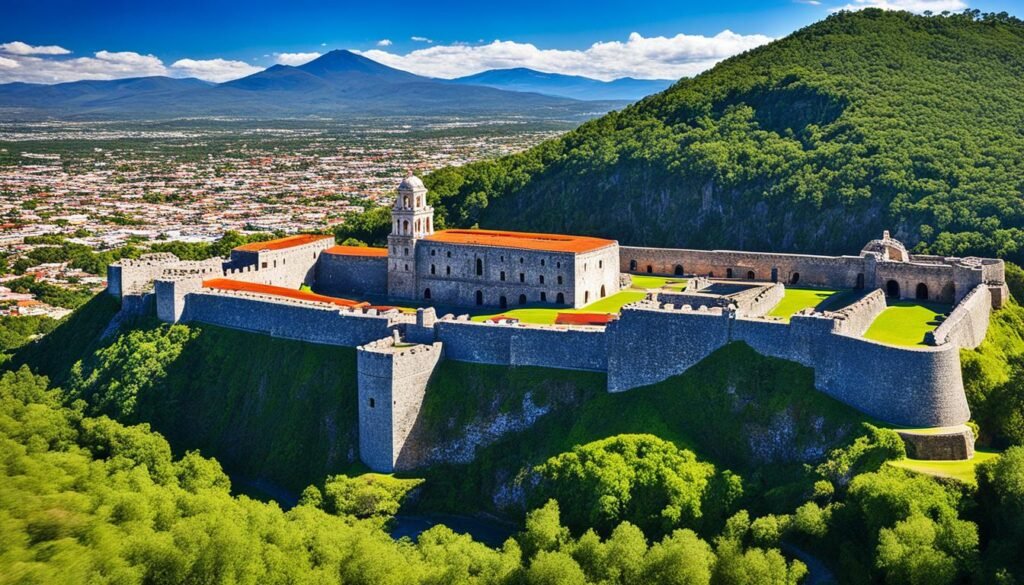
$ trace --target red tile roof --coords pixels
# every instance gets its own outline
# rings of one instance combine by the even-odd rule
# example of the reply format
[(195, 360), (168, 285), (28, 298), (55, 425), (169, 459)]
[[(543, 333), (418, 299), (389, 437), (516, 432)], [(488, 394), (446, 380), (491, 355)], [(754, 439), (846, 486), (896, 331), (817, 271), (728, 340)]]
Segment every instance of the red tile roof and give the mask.
[(300, 300), (312, 301), (332, 304), (345, 307), (362, 308), (370, 307), (368, 303), (341, 298), (327, 296), (285, 287), (274, 286), (247, 282), (224, 278), (215, 278), (203, 281), (203, 287), (217, 290), (251, 292)]
[(324, 250), (324, 253), (337, 255), (375, 257), (388, 257), (388, 252), (387, 248), (381, 248), (358, 246), (337, 245)]
[(616, 241), (605, 239), (583, 236), (474, 229), (472, 230), (444, 230), (427, 237), (426, 240), (446, 243), (470, 245), (500, 247), (555, 252), (584, 253), (613, 245)]
[(299, 234), (262, 242), (255, 242), (236, 247), (234, 250), (241, 251), (256, 252), (266, 250), (277, 250), (300, 246), (332, 237), (328, 235), (308, 234)]
[(555, 323), (565, 325), (604, 325), (615, 319), (615, 315), (603, 313), (565, 313), (559, 312), (556, 317)]

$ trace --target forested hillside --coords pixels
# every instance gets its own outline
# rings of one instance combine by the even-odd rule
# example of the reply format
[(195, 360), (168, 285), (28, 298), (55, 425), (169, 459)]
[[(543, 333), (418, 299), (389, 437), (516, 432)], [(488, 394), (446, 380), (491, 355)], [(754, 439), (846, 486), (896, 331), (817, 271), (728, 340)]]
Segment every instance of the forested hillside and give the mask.
[(885, 228), (920, 252), (992, 255), (1020, 261), (1024, 258), (1024, 39), (1024, 22), (1005, 15), (962, 14), (930, 17), (871, 9), (834, 15), (778, 41), (724, 61), (711, 70), (623, 110), (589, 122), (562, 137), (514, 156), (436, 171), (426, 179), (443, 225), (494, 227), (602, 235), (633, 245), (712, 247), (853, 254)]

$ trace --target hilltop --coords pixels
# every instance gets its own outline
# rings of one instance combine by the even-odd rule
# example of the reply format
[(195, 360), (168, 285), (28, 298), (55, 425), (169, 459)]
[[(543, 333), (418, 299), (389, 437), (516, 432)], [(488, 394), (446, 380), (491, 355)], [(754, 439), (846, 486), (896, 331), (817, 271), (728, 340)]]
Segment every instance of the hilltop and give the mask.
[(504, 158), (436, 172), (426, 179), (445, 224), (590, 234), (616, 238), (625, 245), (851, 253), (869, 236), (886, 229), (921, 253), (999, 256), (1019, 261), (1024, 257), (1024, 184), (1024, 133), (1024, 23), (1009, 16), (969, 14), (931, 17), (871, 9), (852, 13), (838, 13), (785, 38), (727, 60), (704, 73), (525, 152)]

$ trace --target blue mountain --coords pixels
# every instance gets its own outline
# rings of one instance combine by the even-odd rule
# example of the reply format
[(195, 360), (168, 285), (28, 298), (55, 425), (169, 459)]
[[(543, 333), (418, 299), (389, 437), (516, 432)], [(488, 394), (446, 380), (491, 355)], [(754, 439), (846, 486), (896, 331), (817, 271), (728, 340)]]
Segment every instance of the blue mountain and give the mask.
[(581, 100), (617, 100), (636, 101), (648, 95), (662, 91), (673, 84), (675, 80), (644, 80), (627, 77), (607, 82), (586, 77), (542, 72), (527, 68), (511, 68), (490, 70), (472, 75), (451, 80), (455, 84), (478, 85), (519, 92), (529, 92)]

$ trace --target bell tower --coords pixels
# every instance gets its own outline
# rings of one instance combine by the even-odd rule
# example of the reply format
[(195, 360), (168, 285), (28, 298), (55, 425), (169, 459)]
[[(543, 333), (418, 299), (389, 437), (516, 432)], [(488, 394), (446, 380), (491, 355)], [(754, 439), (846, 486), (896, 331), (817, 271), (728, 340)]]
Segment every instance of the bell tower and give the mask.
[(392, 212), (392, 231), (388, 238), (388, 296), (393, 298), (412, 299), (417, 298), (416, 246), (419, 239), (433, 234), (433, 208), (427, 205), (426, 199), (427, 191), (423, 183), (418, 177), (410, 175), (401, 182)]

